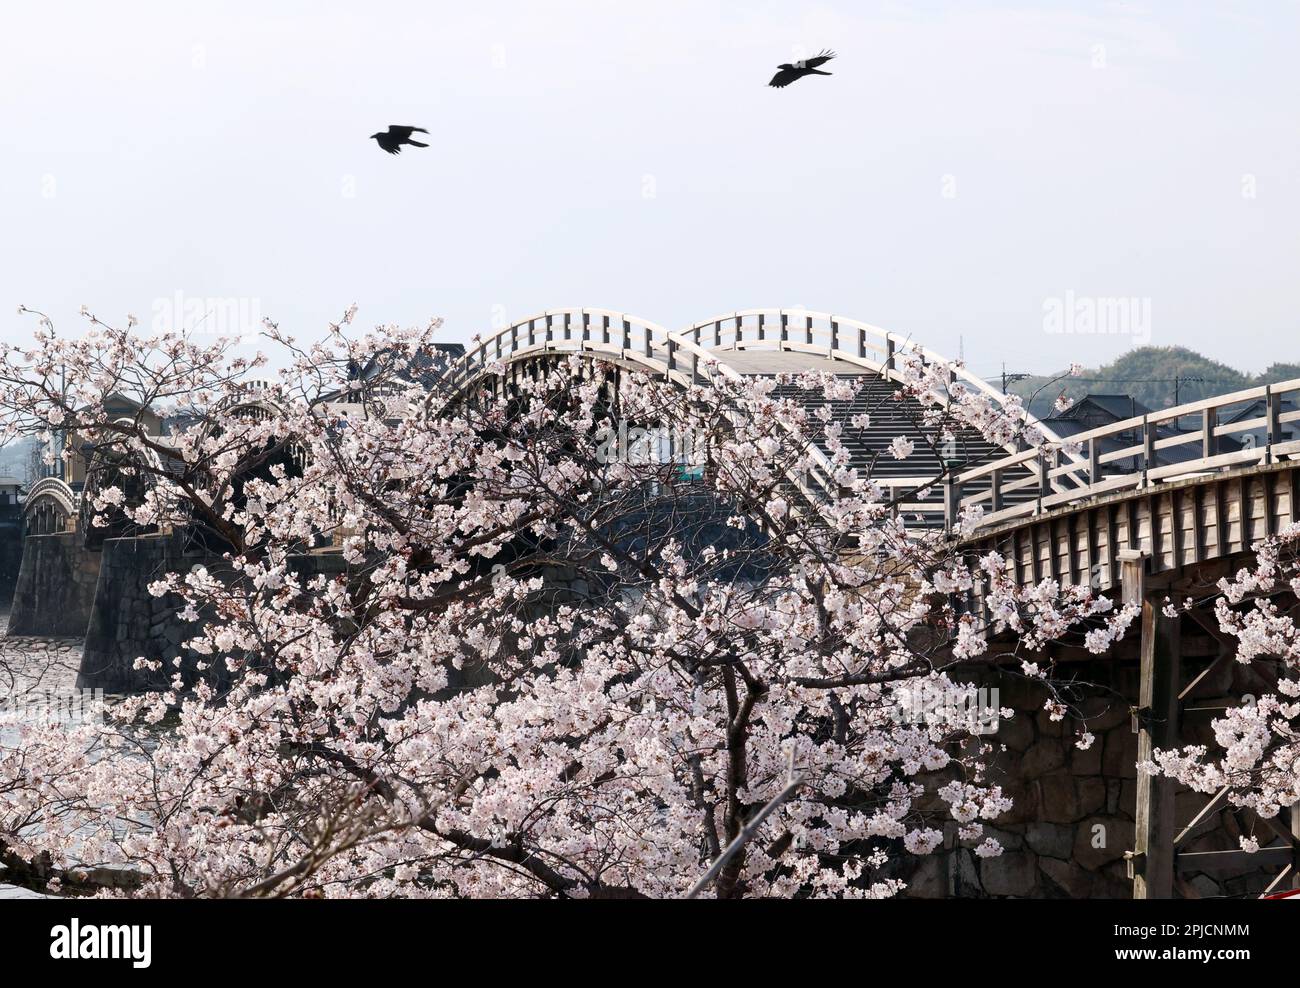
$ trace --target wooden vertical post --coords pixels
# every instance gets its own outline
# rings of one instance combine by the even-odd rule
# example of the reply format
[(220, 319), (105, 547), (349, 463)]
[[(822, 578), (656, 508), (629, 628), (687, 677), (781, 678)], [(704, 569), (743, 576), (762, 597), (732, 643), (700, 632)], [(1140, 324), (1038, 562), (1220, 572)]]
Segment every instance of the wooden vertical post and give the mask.
[(1144, 415), (1142, 428), (1143, 446), (1142, 487), (1147, 488), (1150, 483), (1148, 472), (1157, 465), (1156, 448), (1156, 428), (1150, 423), (1148, 415)]
[[(1149, 760), (1154, 749), (1175, 747), (1178, 737), (1179, 618), (1167, 618), (1163, 613), (1163, 595), (1147, 591), (1144, 554), (1126, 549), (1119, 554), (1123, 602), (1141, 604), (1141, 656), (1137, 723), (1139, 764)], [(1171, 779), (1153, 777), (1139, 771), (1137, 778), (1135, 834), (1135, 847), (1129, 859), (1135, 899), (1172, 898), (1175, 864), (1175, 786)]]
[(955, 526), (960, 513), (962, 490), (962, 485), (950, 475), (945, 480), (945, 529), (950, 532)]
[(1266, 406), (1267, 438), (1268, 448), (1264, 462), (1271, 463), (1275, 460), (1272, 451), (1272, 447), (1281, 441), (1280, 404), (1280, 393), (1274, 392), (1271, 385), (1265, 387), (1266, 394), (1265, 401)]

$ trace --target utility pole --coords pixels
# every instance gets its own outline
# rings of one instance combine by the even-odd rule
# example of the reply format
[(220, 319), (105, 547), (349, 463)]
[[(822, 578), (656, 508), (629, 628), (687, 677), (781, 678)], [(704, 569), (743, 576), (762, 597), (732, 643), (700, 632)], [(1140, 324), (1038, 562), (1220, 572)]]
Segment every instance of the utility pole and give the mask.
[[(1173, 405), (1176, 407), (1181, 404), (1181, 386), (1184, 384), (1199, 383), (1204, 383), (1205, 379), (1199, 376), (1184, 377), (1176, 374), (1174, 381), (1174, 390)], [(1180, 423), (1176, 418), (1173, 423), (1174, 431), (1182, 431)]]
[(1008, 393), (1008, 388), (1009, 384), (1024, 380), (1032, 376), (1030, 373), (1020, 373), (1016, 372), (1010, 373), (1007, 372), (1005, 363), (1003, 363), (1001, 377), (1001, 389), (1004, 394)]
[(1204, 383), (1205, 379), (1199, 376), (1184, 377), (1177, 374), (1174, 379), (1174, 406), (1177, 407), (1180, 403), (1181, 384)]

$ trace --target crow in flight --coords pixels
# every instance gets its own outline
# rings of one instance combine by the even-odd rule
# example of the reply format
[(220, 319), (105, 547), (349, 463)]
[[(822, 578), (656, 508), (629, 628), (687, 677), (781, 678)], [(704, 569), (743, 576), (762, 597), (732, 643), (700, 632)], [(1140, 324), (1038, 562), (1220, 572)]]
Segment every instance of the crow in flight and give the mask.
[(829, 76), (833, 73), (819, 71), (818, 67), (836, 57), (833, 51), (823, 50), (818, 56), (792, 64), (786, 63), (779, 65), (779, 70), (770, 83), (770, 87), (783, 88), (805, 76), (814, 74)]
[(428, 133), (427, 129), (420, 127), (390, 125), (387, 132), (381, 132), (371, 135), (371, 138), (376, 140), (380, 148), (394, 155), (399, 154), (403, 144), (424, 148), (430, 145), (411, 140), (412, 132)]

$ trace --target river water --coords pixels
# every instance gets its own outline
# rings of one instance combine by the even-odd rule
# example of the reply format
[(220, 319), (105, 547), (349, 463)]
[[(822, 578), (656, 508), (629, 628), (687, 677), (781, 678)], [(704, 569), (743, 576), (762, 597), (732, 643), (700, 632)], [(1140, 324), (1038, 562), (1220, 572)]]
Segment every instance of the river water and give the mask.
[[(86, 697), (74, 690), (84, 642), (79, 638), (6, 638), (0, 639), (0, 747), (15, 744), (18, 733), (17, 723), (26, 717), (73, 716)], [(43, 898), (39, 894), (3, 884), (3, 870), (0, 870), (0, 899)], [(0, 627), (7, 627), (9, 613), (0, 611)]]

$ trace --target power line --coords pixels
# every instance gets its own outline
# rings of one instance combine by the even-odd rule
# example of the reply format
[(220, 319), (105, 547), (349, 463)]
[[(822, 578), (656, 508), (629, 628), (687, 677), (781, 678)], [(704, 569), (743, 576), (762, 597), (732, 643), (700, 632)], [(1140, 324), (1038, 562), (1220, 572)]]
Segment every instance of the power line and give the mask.
[[(1135, 384), (1139, 383), (1160, 384), (1196, 383), (1217, 384), (1240, 384), (1241, 380), (1227, 379), (1216, 379), (1197, 377), (1145, 378), (1072, 377), (1067, 374), (1061, 374), (1060, 381), (1075, 381), (1087, 383), (1122, 383)], [(1057, 379), (1052, 375), (1047, 375), (1024, 372), (1011, 373), (1004, 370), (998, 373), (1005, 376), (1008, 383), (1035, 378), (1051, 381)]]

